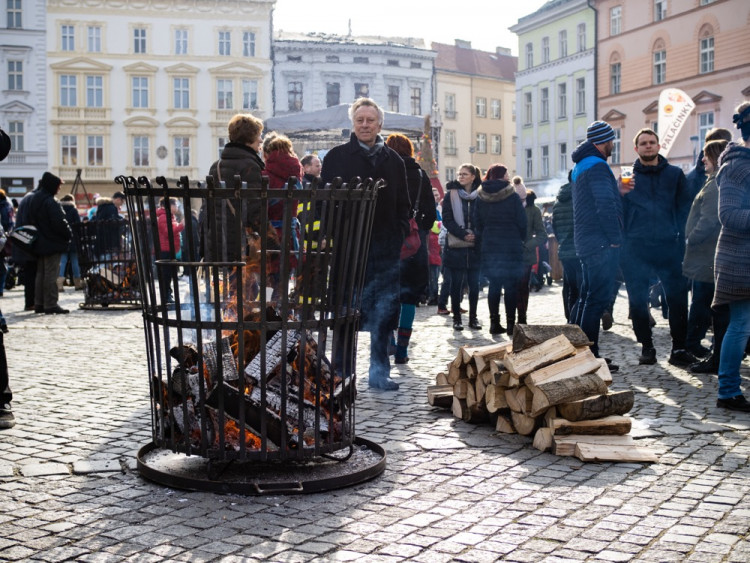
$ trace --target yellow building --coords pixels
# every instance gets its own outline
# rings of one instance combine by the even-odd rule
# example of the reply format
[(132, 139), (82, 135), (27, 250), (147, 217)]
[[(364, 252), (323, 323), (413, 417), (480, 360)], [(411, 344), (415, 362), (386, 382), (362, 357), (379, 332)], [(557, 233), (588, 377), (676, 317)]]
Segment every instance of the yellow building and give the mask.
[(457, 171), (461, 164), (468, 162), (480, 167), (483, 172), (493, 163), (504, 163), (511, 172), (515, 173), (514, 137), (515, 133), (515, 89), (514, 76), (517, 66), (517, 57), (511, 56), (509, 50), (500, 48), (494, 53), (472, 49), (469, 41), (456, 40), (455, 45), (432, 43), (432, 49), (438, 53), (435, 62), (435, 100), (439, 106), (442, 123), (437, 153), (440, 180), (444, 183), (455, 179)]

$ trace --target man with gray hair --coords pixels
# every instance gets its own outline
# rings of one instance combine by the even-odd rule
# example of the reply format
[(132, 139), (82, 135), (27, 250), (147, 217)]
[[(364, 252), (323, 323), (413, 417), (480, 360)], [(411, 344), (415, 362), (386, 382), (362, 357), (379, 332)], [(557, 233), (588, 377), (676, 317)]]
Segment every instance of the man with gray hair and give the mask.
[[(398, 390), (399, 384), (391, 379), (388, 347), (392, 331), (397, 328), (400, 309), (399, 296), (399, 275), (400, 251), (403, 241), (409, 230), (409, 203), (404, 162), (395, 151), (386, 146), (380, 132), (383, 126), (384, 112), (371, 98), (358, 98), (349, 110), (353, 132), (348, 143), (334, 147), (324, 157), (321, 175), (322, 180), (326, 185), (338, 176), (348, 183), (354, 177), (381, 179), (385, 181), (385, 185), (378, 193), (366, 268), (361, 307), (361, 328), (371, 334), (369, 379), (369, 387), (386, 390)], [(348, 370), (348, 366), (336, 366), (340, 369)]]

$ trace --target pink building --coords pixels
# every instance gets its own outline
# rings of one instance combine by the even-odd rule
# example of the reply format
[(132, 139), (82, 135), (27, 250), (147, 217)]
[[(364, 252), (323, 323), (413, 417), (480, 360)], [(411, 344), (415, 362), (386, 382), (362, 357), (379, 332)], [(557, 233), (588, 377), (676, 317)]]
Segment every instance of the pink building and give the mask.
[(732, 121), (733, 110), (742, 101), (750, 98), (750, 2), (745, 0), (602, 0), (593, 0), (597, 14), (597, 116), (607, 121), (615, 128), (619, 141), (611, 160), (616, 173), (618, 164), (631, 164), (636, 157), (632, 140), (639, 129), (645, 127), (657, 129), (659, 93), (666, 88), (679, 88), (692, 98), (696, 106), (668, 154), (669, 161), (687, 171), (692, 167), (702, 146), (705, 133), (713, 127), (726, 127), (737, 137)]

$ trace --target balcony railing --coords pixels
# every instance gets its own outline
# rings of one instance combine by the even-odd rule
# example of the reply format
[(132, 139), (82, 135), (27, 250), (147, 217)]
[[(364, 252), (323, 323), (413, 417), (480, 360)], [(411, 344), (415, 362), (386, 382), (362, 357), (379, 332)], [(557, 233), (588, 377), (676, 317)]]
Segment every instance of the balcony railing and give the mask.
[(457, 111), (453, 110), (445, 110), (445, 118), (448, 119), (456, 119), (457, 117)]
[(455, 156), (457, 153), (457, 148), (455, 147), (446, 147), (445, 146), (444, 151), (446, 155)]

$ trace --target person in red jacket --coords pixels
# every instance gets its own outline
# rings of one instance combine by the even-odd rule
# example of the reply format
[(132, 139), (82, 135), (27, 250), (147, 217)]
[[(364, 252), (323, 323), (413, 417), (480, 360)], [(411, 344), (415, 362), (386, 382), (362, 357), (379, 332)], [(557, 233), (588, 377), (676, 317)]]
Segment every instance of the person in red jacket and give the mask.
[[(159, 201), (160, 206), (156, 213), (159, 238), (159, 260), (179, 260), (181, 248), (180, 243), (180, 234), (185, 227), (184, 216), (179, 223), (177, 217), (179, 212), (176, 198), (169, 198), (170, 212), (168, 213), (166, 208), (167, 200), (163, 198)], [(171, 281), (176, 279), (176, 264), (157, 265), (162, 299), (162, 303), (174, 303)], [(170, 242), (170, 223), (172, 237)]]

